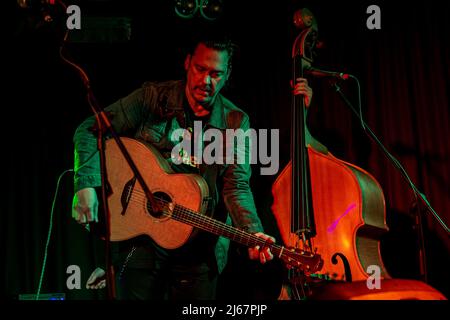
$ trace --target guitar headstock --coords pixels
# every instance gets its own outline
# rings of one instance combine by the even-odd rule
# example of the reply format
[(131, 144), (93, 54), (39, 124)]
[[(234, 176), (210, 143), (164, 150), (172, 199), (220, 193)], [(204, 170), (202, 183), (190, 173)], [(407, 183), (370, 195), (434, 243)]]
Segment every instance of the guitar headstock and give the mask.
[(290, 247), (285, 249), (281, 257), (281, 258), (286, 264), (289, 268), (293, 268), (302, 271), (307, 275), (321, 270), (323, 266), (323, 260), (319, 254), (304, 251), (297, 248)]

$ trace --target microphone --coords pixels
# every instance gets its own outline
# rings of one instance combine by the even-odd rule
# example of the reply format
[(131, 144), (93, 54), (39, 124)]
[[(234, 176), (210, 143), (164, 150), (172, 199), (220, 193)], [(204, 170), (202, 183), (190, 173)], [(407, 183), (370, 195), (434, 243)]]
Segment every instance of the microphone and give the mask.
[(317, 78), (337, 78), (341, 80), (345, 80), (349, 79), (350, 75), (348, 74), (343, 73), (339, 72), (327, 71), (314, 68), (310, 66), (306, 68), (305, 68), (304, 72), (306, 75), (310, 75)]

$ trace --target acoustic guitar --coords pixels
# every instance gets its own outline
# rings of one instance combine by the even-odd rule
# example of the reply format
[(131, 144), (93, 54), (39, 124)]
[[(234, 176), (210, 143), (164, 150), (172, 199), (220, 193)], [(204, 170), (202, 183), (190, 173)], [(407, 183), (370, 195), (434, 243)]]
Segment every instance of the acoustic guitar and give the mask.
[(148, 144), (129, 138), (121, 137), (123, 142), (153, 195), (158, 207), (155, 211), (132, 172), (114, 140), (107, 140), (105, 148), (106, 156), (106, 168), (110, 191), (108, 202), (110, 212), (111, 232), (110, 241), (120, 241), (130, 239), (139, 235), (148, 235), (160, 246), (167, 249), (174, 249), (182, 246), (194, 235), (196, 230), (200, 229), (250, 247), (258, 246), (263, 247), (269, 247), (273, 254), (284, 261), (290, 267), (308, 274), (315, 272), (321, 269), (323, 261), (319, 255), (294, 248), (289, 248), (268, 242), (257, 236), (212, 218), (206, 215), (207, 204), (209, 193), (206, 181), (198, 174), (175, 173), (170, 165), (154, 147)]

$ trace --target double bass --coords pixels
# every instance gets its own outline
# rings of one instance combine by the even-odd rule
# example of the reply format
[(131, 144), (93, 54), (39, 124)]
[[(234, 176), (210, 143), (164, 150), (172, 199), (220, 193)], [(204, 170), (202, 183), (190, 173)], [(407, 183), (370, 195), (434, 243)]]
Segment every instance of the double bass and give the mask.
[[(315, 274), (306, 274), (289, 269), (287, 285), (283, 286), (279, 299), (304, 299), (310, 297), (317, 299), (384, 299), (447, 300), (443, 294), (425, 283), (417, 280), (392, 279), (383, 263), (380, 248), (380, 236), (387, 232), (385, 201), (382, 188), (373, 176), (363, 169), (335, 157), (311, 136), (306, 125), (306, 111), (302, 97), (294, 95), (291, 111), (291, 160), (277, 178), (272, 187), (274, 200), (272, 208), (283, 242), (288, 246), (304, 252), (321, 257), (320, 269), (316, 270)], [(306, 8), (295, 12), (294, 23), (302, 30), (295, 40), (292, 49), (292, 79), (303, 78), (304, 71), (312, 65), (315, 47), (318, 41), (318, 28), (313, 14)], [(370, 290), (369, 283), (374, 276), (379, 279), (377, 290)], [(318, 293), (313, 297), (315, 288)]]
[[(323, 260), (323, 268), (315, 274), (317, 279), (351, 282), (368, 279), (368, 266), (378, 266), (382, 278), (390, 278), (381, 259), (379, 237), (388, 230), (385, 217), (385, 202), (382, 189), (374, 177), (364, 170), (352, 164), (336, 158), (325, 148), (317, 147), (308, 142), (314, 141), (306, 126), (306, 110), (302, 96), (294, 96), (291, 111), (291, 160), (277, 178), (272, 187), (274, 201), (272, 207), (283, 242), (291, 246), (320, 254)], [(304, 78), (304, 71), (313, 63), (314, 49), (318, 41), (318, 28), (312, 13), (307, 9), (301, 9), (294, 17), (297, 26), (303, 29), (295, 40), (292, 50), (292, 79)], [(298, 285), (302, 285), (301, 276), (291, 272), (288, 279), (295, 292), (299, 292)]]

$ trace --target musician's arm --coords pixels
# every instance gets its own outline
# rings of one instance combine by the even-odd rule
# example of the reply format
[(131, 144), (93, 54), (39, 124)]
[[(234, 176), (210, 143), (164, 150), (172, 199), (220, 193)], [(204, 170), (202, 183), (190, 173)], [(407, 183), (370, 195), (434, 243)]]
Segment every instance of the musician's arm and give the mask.
[[(263, 227), (257, 213), (253, 195), (251, 191), (249, 182), (251, 174), (251, 170), (249, 158), (250, 148), (251, 143), (250, 139), (245, 139), (245, 146), (234, 146), (234, 163), (229, 165), (226, 170), (224, 176), (224, 180), (223, 195), (226, 206), (231, 215), (234, 225), (239, 228), (243, 229), (260, 237), (268, 243), (274, 243), (276, 239), (264, 233)], [(249, 258), (254, 260), (258, 259), (262, 264), (274, 258), (269, 247), (260, 246), (258, 245), (249, 249)], [(240, 128), (246, 131), (249, 129), (249, 120), (247, 115), (244, 115)], [(238, 162), (236, 157), (240, 153), (246, 159), (244, 163)]]
[[(75, 171), (74, 188), (75, 192), (88, 187), (97, 187), (101, 186), (100, 166), (98, 151), (97, 152), (96, 122), (95, 117), (91, 116), (82, 123), (77, 129), (74, 136), (75, 154)], [(140, 88), (126, 97), (119, 100), (107, 107), (105, 110), (114, 128), (119, 135), (123, 135), (136, 129), (145, 118), (148, 109), (144, 102), (144, 89)]]
[[(223, 192), (224, 202), (232, 218), (233, 222), (236, 227), (244, 229), (251, 233), (263, 232), (263, 228), (257, 213), (252, 191), (251, 191), (249, 182), (251, 175), (251, 169), (249, 161), (245, 161), (242, 165), (237, 163), (237, 156), (240, 152), (248, 160), (250, 141), (247, 138), (245, 148), (239, 148), (239, 146), (234, 146), (234, 164), (229, 164), (224, 174), (223, 183), (224, 181)], [(247, 114), (243, 118), (240, 128), (245, 131), (249, 129), (249, 120)]]

